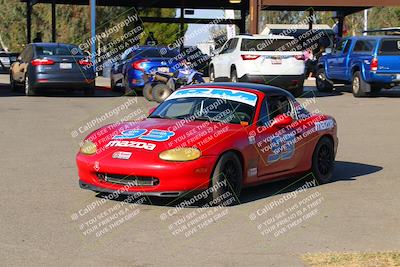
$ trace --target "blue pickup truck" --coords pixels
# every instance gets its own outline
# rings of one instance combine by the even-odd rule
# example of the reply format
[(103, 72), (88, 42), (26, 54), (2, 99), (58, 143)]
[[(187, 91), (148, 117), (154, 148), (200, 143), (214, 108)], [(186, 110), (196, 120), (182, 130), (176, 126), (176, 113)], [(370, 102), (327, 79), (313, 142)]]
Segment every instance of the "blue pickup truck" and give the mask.
[(316, 82), (318, 91), (328, 92), (333, 90), (335, 83), (346, 84), (351, 84), (353, 95), (357, 97), (365, 96), (371, 93), (378, 93), (382, 88), (389, 89), (400, 84), (400, 36), (356, 36), (342, 39), (336, 46), (331, 53), (325, 54), (318, 60)]

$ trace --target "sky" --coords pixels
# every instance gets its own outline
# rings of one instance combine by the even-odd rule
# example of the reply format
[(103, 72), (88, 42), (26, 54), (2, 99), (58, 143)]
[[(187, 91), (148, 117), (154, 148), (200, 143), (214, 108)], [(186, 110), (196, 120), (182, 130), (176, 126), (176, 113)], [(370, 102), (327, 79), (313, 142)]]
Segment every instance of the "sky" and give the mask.
[[(188, 29), (185, 35), (185, 45), (189, 46), (194, 45), (195, 45), (199, 42), (203, 42), (208, 40), (210, 36), (209, 31), (210, 26), (209, 25), (199, 24), (189, 24)], [(194, 15), (185, 15), (186, 18), (220, 18), (224, 16), (224, 11), (222, 10), (212, 10), (196, 9)], [(180, 11), (178, 8), (176, 17), (180, 17)], [(193, 34), (197, 32), (201, 33), (199, 34)], [(192, 36), (189, 39), (188, 36)]]

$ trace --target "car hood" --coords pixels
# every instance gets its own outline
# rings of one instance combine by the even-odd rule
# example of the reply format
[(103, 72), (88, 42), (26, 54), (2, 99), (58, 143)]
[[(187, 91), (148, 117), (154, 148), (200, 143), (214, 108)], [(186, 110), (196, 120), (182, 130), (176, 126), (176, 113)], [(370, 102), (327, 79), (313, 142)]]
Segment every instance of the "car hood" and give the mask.
[(212, 148), (220, 142), (225, 141), (240, 132), (243, 126), (236, 124), (232, 124), (204, 121), (192, 121), (168, 119), (163, 119), (149, 118), (142, 121), (136, 122), (129, 122), (107, 125), (89, 135), (87, 138), (96, 144), (98, 151), (133, 151), (147, 153), (158, 153), (170, 149), (182, 147), (196, 147), (200, 149), (203, 155), (214, 155), (215, 153)]

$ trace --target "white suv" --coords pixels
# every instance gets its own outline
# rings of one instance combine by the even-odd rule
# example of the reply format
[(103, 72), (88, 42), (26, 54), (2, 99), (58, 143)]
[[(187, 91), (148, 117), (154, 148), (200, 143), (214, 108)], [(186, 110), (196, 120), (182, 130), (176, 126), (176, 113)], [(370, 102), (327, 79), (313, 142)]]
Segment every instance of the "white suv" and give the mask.
[(291, 92), (295, 96), (300, 96), (303, 92), (304, 75), (305, 69), (304, 56), (302, 51), (297, 51), (296, 47), (298, 44), (294, 38), (290, 36), (272, 35), (239, 35), (225, 42), (218, 55), (211, 60), (209, 69), (210, 81), (219, 80), (229, 80), (233, 82), (242, 81), (261, 83), (282, 87)]

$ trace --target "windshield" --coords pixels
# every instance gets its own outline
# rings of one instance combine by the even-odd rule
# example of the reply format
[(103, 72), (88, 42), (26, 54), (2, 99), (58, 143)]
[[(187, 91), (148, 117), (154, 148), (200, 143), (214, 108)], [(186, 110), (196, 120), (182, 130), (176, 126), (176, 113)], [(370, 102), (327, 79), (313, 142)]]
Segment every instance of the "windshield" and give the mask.
[(255, 107), (241, 102), (217, 98), (195, 97), (188, 97), (186, 98), (177, 98), (168, 100), (160, 104), (154, 112), (148, 118), (180, 119), (191, 120), (202, 120), (235, 124), (239, 124), (244, 122), (250, 124), (253, 117)]
[(379, 50), (379, 55), (400, 55), (400, 39), (384, 39), (381, 43)]
[(146, 49), (141, 49), (136, 52), (137, 54), (147, 58), (171, 58), (175, 57), (180, 53), (176, 50), (172, 50), (167, 48), (166, 49), (162, 48), (158, 49), (159, 48), (144, 48)]
[(83, 53), (77, 46), (62, 44), (36, 44), (36, 51), (37, 55), (42, 56), (54, 56), (58, 55), (62, 56), (83, 55)]
[(292, 39), (275, 39), (271, 38), (269, 39), (243, 39), (241, 45), (241, 51), (286, 51), (295, 50), (296, 40)]

